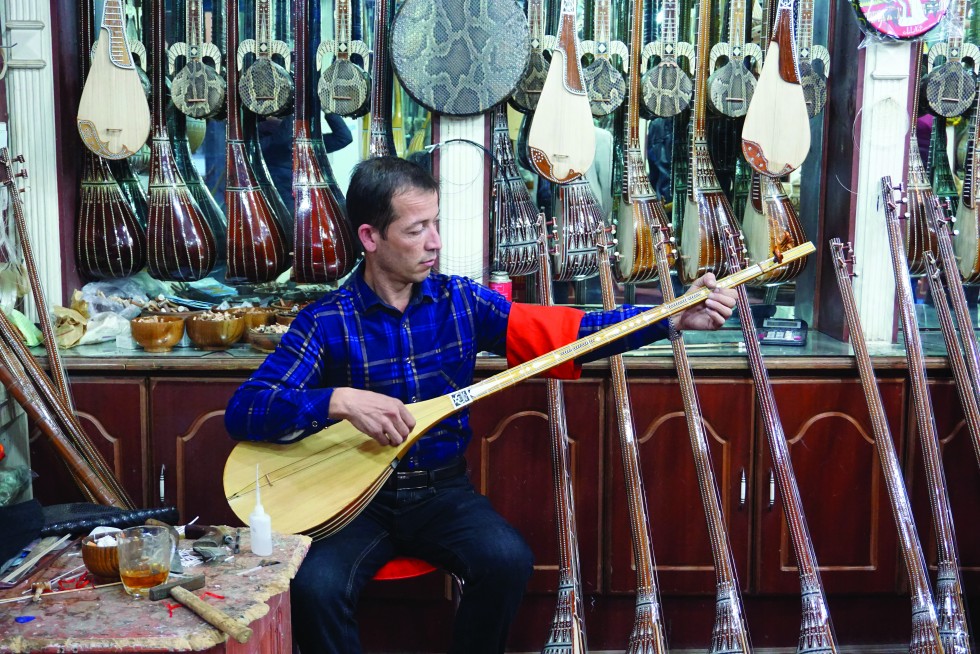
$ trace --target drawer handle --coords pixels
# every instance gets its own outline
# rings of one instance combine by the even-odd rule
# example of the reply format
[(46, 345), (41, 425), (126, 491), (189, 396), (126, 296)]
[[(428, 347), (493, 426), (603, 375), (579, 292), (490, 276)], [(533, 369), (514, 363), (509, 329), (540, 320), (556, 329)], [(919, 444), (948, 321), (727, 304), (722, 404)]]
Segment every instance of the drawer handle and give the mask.
[(740, 509), (744, 508), (746, 503), (747, 497), (747, 478), (746, 473), (744, 468), (742, 468), (740, 474), (739, 506), (739, 510)]
[(776, 489), (774, 473), (771, 469), (769, 472), (769, 493), (768, 510), (772, 510), (774, 506)]
[(165, 464), (161, 465), (159, 480), (159, 498), (161, 507), (166, 505), (165, 496), (165, 483), (166, 479), (165, 472)]

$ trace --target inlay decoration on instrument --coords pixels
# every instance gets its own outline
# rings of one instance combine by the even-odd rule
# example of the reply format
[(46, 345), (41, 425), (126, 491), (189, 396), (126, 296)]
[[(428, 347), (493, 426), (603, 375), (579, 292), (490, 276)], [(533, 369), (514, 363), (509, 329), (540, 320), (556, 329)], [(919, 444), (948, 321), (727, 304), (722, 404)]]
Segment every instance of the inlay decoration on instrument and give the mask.
[[(830, 54), (824, 46), (813, 42), (814, 20), (814, 0), (800, 0), (798, 10), (798, 25), (797, 34), (799, 74), (809, 117), (813, 118), (822, 112), (827, 100), (827, 78), (830, 68)], [(819, 60), (822, 64), (819, 70), (813, 67), (814, 60)]]
[[(343, 421), (295, 443), (284, 445), (256, 442), (241, 442), (235, 445), (225, 465), (223, 480), (225, 495), (231, 509), (237, 516), (247, 518), (254, 505), (256, 464), (260, 466), (260, 485), (263, 502), (272, 517), (274, 530), (283, 533), (305, 532), (317, 538), (325, 537), (341, 529), (360, 513), (394, 471), (399, 461), (419, 438), (440, 421), (475, 402), (527, 379), (704, 301), (712, 291), (702, 288), (543, 355), (447, 395), (407, 405), (417, 424), (404, 442), (396, 447), (385, 447), (361, 433), (349, 422)], [(781, 259), (761, 262), (717, 281), (720, 288), (733, 288), (771, 269), (813, 253), (813, 244), (807, 243), (782, 254)]]
[(361, 56), (362, 61), (367, 61), (369, 51), (367, 45), (361, 40), (352, 39), (351, 0), (337, 0), (334, 4), (334, 38), (321, 41), (316, 51), (315, 61), (317, 71), (321, 70), (327, 57), (333, 54), (333, 61), (322, 71), (317, 88), (322, 109), (327, 113), (333, 113), (353, 118), (361, 117), (366, 114), (370, 106), (371, 77), (364, 68), (353, 62), (350, 58), (352, 54)]
[[(237, 69), (240, 74), (238, 93), (245, 108), (259, 116), (282, 116), (292, 111), (294, 90), (293, 80), (289, 72), (291, 57), (289, 45), (275, 38), (275, 22), (272, 4), (273, 0), (255, 0), (255, 38), (241, 41), (237, 49)], [(256, 56), (254, 60), (246, 69), (245, 56), (250, 53)], [(283, 59), (283, 66), (271, 59), (276, 54)]]
[(593, 116), (600, 117), (608, 115), (613, 112), (622, 104), (626, 97), (627, 85), (623, 75), (612, 62), (611, 57), (618, 56), (624, 67), (628, 70), (629, 53), (625, 44), (621, 41), (611, 40), (611, 0), (594, 0), (594, 40), (582, 41), (582, 51), (593, 55), (594, 59), (584, 70), (585, 85), (588, 93)]
[[(172, 77), (171, 90), (174, 106), (183, 113), (194, 118), (210, 118), (221, 112), (224, 108), (226, 91), (226, 81), (220, 74), (221, 66), (221, 52), (216, 45), (205, 40), (203, 18), (203, 0), (184, 0), (186, 16), (184, 41), (173, 44), (168, 51), (168, 66)], [(174, 75), (176, 60), (183, 55), (185, 61), (184, 66)], [(204, 59), (211, 59), (211, 65), (205, 63)]]
[[(759, 45), (745, 40), (747, 14), (746, 0), (732, 0), (729, 4), (729, 24), (727, 41), (718, 43), (711, 47), (709, 55), (710, 63), (710, 75), (708, 79), (708, 104), (713, 110), (723, 115), (734, 118), (745, 116), (757, 84), (754, 68), (762, 63), (763, 54)], [(718, 61), (723, 57), (728, 59), (723, 66), (717, 67)]]
[(552, 36), (546, 36), (545, 31), (544, 8), (544, 0), (527, 0), (527, 18), (529, 26), (529, 40), (530, 48), (527, 68), (517, 85), (509, 101), (512, 107), (525, 114), (532, 114), (536, 108), (548, 73), (549, 63), (544, 57), (544, 52), (555, 45), (556, 39)]
[(537, 270), (538, 215), (523, 178), (518, 170), (508, 128), (506, 103), (499, 103), (493, 111), (492, 150), (495, 162), (492, 186), (492, 204), (491, 261), (494, 271), (505, 271), (512, 277), (531, 274)]
[[(663, 0), (661, 8), (662, 16), (659, 38), (642, 48), (643, 62), (639, 68), (630, 68), (634, 76), (642, 73), (641, 86), (643, 106), (650, 115), (661, 117), (673, 117), (689, 107), (693, 97), (693, 83), (691, 77), (680, 65), (678, 58), (685, 57), (693, 70), (696, 64), (694, 60), (694, 45), (678, 40), (679, 0)], [(651, 57), (660, 57), (654, 67), (644, 72), (645, 62)]]
[[(976, 95), (976, 76), (980, 68), (980, 47), (965, 40), (964, 33), (969, 22), (970, 0), (952, 0), (953, 13), (946, 40), (931, 46), (928, 51), (928, 73), (923, 80), (923, 93), (929, 108), (937, 115), (949, 118), (962, 115), (974, 102)], [(940, 57), (944, 62), (939, 64)]]

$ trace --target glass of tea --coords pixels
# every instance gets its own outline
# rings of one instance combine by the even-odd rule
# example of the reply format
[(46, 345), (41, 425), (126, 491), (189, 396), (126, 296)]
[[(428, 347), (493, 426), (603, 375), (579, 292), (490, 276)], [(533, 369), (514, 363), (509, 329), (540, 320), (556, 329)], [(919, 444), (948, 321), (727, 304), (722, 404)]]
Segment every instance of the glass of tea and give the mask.
[(125, 591), (134, 598), (139, 599), (146, 597), (150, 588), (166, 582), (168, 578), (172, 558), (176, 545), (168, 528), (156, 526), (140, 526), (126, 529), (117, 535), (119, 566), (120, 577)]

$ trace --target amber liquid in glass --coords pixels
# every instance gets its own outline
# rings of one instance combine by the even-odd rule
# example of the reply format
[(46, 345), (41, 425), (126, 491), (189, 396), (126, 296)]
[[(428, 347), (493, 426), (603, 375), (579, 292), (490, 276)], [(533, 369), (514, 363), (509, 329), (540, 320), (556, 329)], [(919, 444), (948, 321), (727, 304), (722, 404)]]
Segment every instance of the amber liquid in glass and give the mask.
[(147, 569), (143, 569), (128, 571), (120, 571), (120, 577), (126, 590), (132, 592), (140, 592), (164, 583), (167, 579), (169, 574), (169, 565), (152, 565)]

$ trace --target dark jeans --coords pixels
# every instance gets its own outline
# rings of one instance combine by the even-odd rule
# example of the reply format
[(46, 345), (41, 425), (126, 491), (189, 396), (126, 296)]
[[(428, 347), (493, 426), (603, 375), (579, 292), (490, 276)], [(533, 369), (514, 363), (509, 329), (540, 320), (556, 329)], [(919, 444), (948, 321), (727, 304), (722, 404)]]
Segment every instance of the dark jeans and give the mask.
[(463, 579), (463, 594), (456, 613), (450, 652), (462, 654), (503, 653), (508, 631), (532, 570), (532, 553), (523, 538), (492, 507), (487, 499), (476, 492), (465, 475), (437, 482), (430, 488), (394, 491), (384, 489), (352, 523), (333, 536), (314, 543), (291, 585), (291, 597), (294, 635), (302, 654), (361, 653), (355, 610), (361, 592), (379, 568), (396, 555), (421, 558)]

